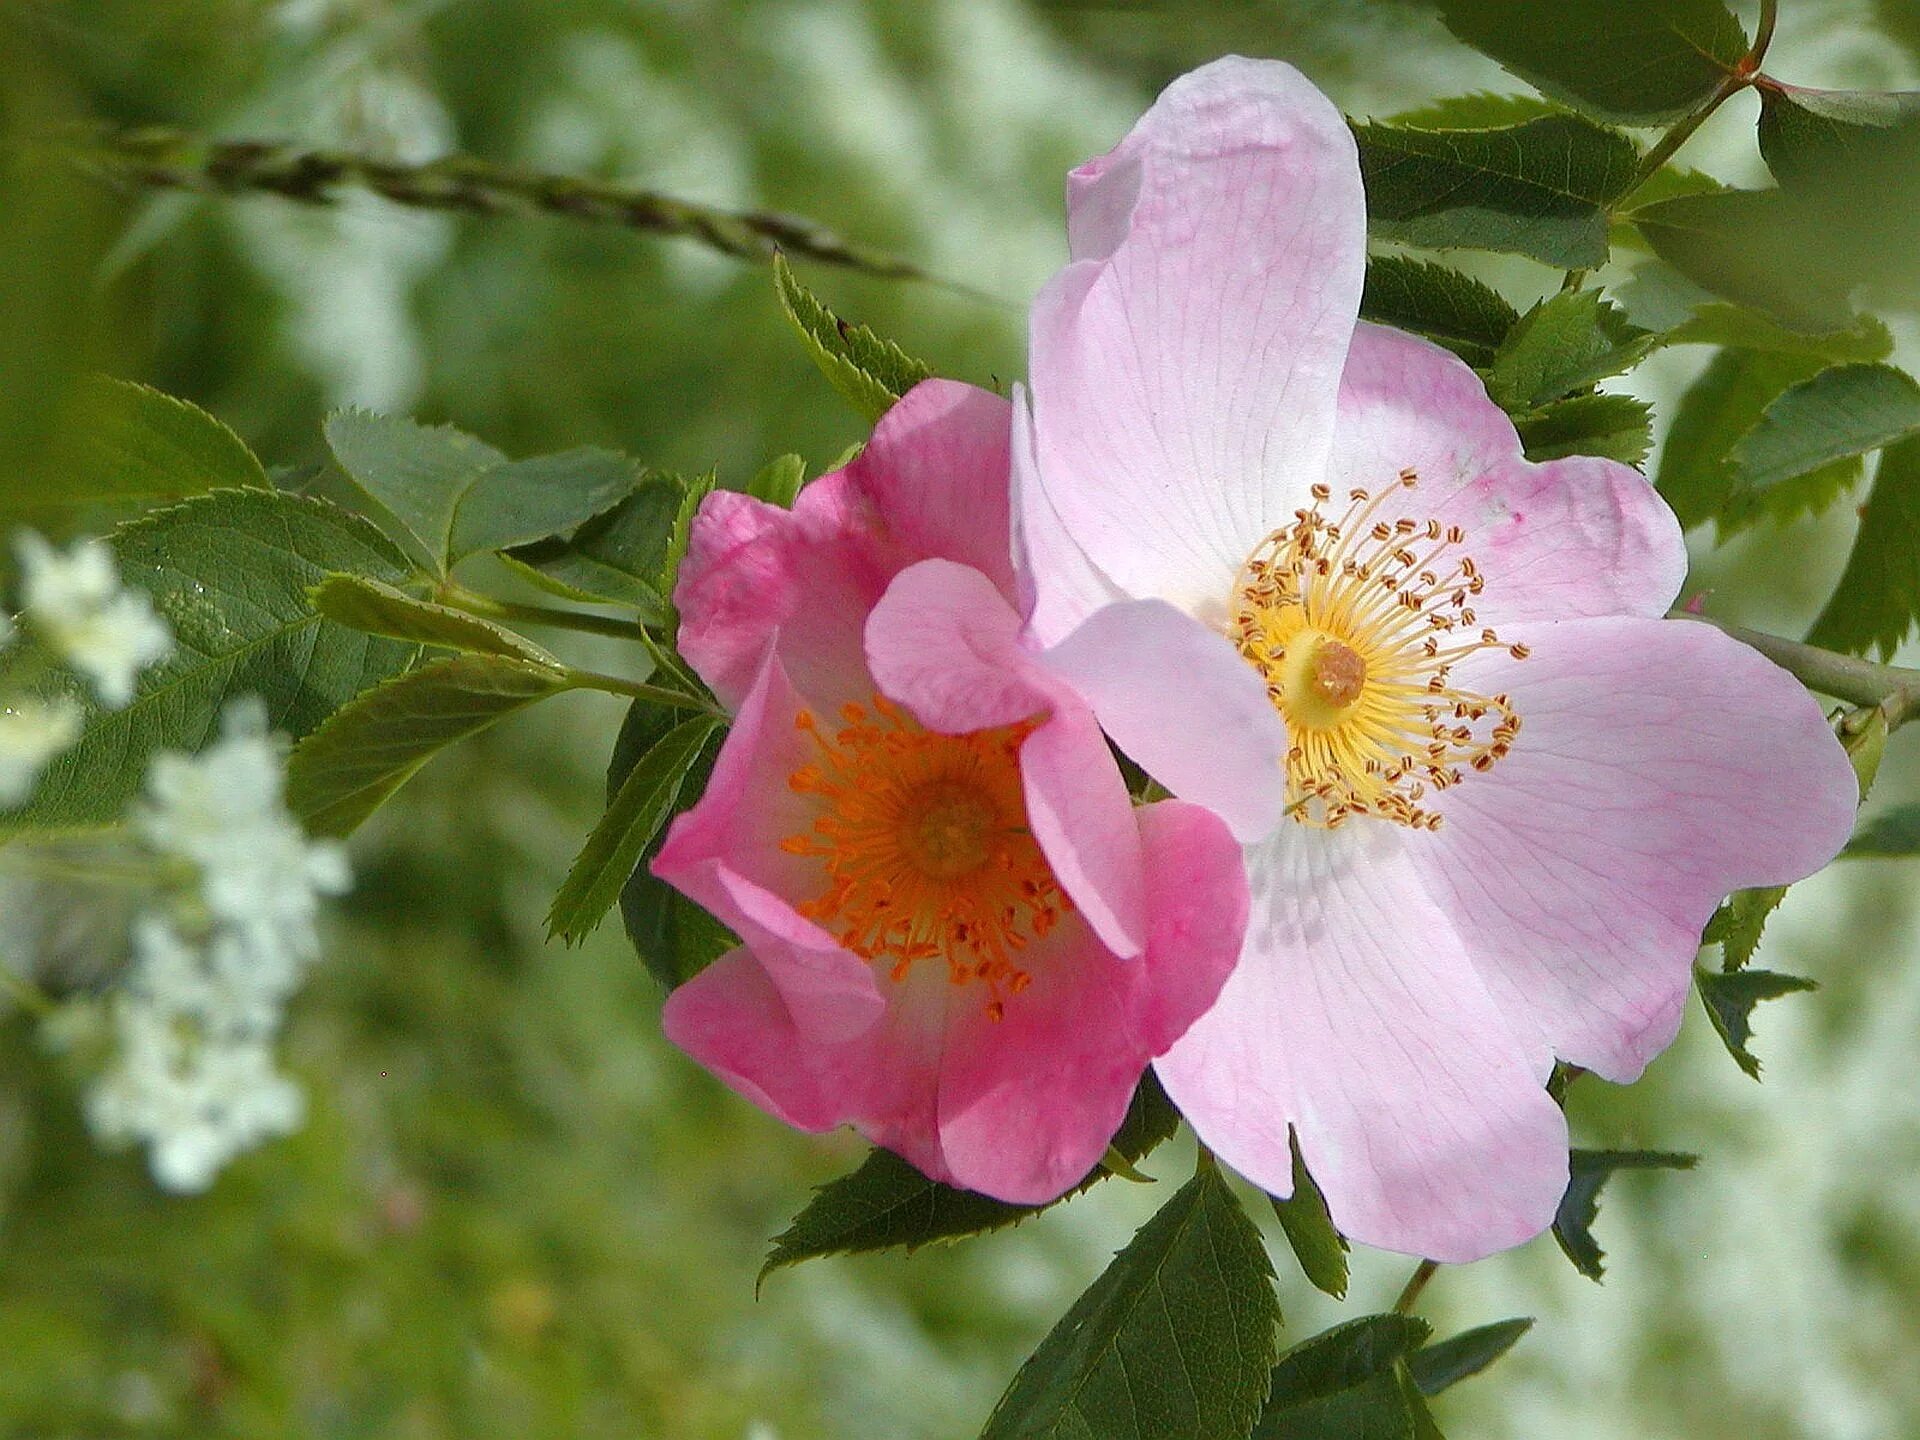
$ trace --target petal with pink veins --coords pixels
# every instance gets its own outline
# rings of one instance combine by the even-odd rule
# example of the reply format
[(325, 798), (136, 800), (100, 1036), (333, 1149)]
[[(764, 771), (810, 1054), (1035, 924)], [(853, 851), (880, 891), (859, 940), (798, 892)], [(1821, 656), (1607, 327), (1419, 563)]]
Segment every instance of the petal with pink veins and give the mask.
[(1427, 895), (1406, 851), (1412, 833), (1382, 825), (1353, 825), (1331, 832), (1290, 825), (1248, 854), (1252, 894), (1247, 945), (1217, 1004), (1155, 1066), (1203, 1142), (1248, 1179), (1279, 1196), (1292, 1192), (1290, 1126), (1342, 1232), (1363, 1243), (1452, 1263), (1470, 1261), (1527, 1240), (1549, 1226), (1568, 1179), (1566, 1123), (1474, 968), (1465, 938)]
[(1847, 840), (1858, 795), (1849, 762), (1816, 702), (1796, 680), (1757, 653), (1704, 623), (1608, 618), (1510, 627), (1532, 651), (1524, 661), (1476, 655), (1462, 675), (1509, 691), (1523, 726), (1509, 756), (1435, 799), (1444, 826), (1410, 844), (1411, 857), (1434, 901), (1472, 941), (1472, 960), (1516, 1031), (1532, 1030), (1536, 1065), (1554, 1055), (1616, 1081), (1632, 1080), (1677, 1032), (1703, 924), (1730, 890), (1796, 881), (1825, 865)]
[(1623, 614), (1656, 617), (1665, 613), (1683, 583), (1687, 562), (1678, 521), (1644, 475), (1618, 462), (1582, 455), (1539, 465), (1527, 462), (1512, 421), (1488, 397), (1482, 382), (1465, 362), (1429, 341), (1365, 322), (1358, 327), (1347, 360), (1328, 482), (1340, 502), (1355, 486), (1374, 492), (1394, 484), (1403, 469), (1417, 473), (1418, 483), (1390, 513), (1460, 525), (1466, 535), (1459, 551), (1473, 558), (1486, 578), (1486, 590), (1473, 604), (1485, 624)]
[[(1132, 596), (1158, 596), (1210, 621), (1223, 617), (1235, 574), (1254, 546), (1289, 517), (1324, 471), (1332, 439), (1337, 392), (1360, 298), (1365, 246), (1364, 202), (1352, 133), (1334, 106), (1292, 67), (1231, 56), (1176, 80), (1115, 150), (1069, 177), (1069, 231), (1075, 259), (1045, 287), (1033, 306), (1030, 368), (1040, 480), (1065, 531), (1117, 587)], [(1043, 611), (1051, 576), (1037, 571)]]

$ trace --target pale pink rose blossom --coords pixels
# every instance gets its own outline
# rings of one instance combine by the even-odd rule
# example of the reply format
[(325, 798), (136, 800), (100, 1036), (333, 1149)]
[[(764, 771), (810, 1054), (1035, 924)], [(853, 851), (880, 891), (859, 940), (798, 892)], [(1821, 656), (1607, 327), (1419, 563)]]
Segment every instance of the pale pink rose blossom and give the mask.
[(1137, 810), (1087, 705), (1021, 647), (1010, 566), (1007, 401), (964, 385), (930, 380), (899, 401), (854, 463), (804, 489), (792, 511), (718, 492), (699, 511), (678, 590), (681, 650), (736, 716), (702, 800), (676, 821), (653, 869), (728, 924), (744, 943), (668, 997), (665, 1033), (749, 1100), (805, 1131), (850, 1124), (935, 1178), (1016, 1203), (1049, 1201), (1085, 1177), (1102, 1156), (1145, 1069), (1215, 1000), (1240, 948), (1248, 900), (1237, 847), (1225, 825), (1200, 806), (1171, 800)]
[(1373, 1245), (1462, 1262), (1523, 1241), (1549, 1225), (1567, 1180), (1567, 1125), (1543, 1087), (1556, 1057), (1615, 1081), (1630, 1081), (1677, 1033), (1702, 924), (1729, 890), (1805, 877), (1845, 842), (1857, 796), (1847, 761), (1812, 698), (1785, 672), (1707, 625), (1665, 619), (1687, 564), (1676, 520), (1640, 473), (1598, 458), (1528, 464), (1514, 428), (1464, 362), (1426, 341), (1356, 320), (1365, 261), (1365, 202), (1350, 129), (1327, 100), (1288, 65), (1228, 58), (1178, 80), (1115, 150), (1073, 172), (1068, 183), (1070, 262), (1040, 293), (1032, 313), (1031, 400), (1016, 394), (1014, 458), (1020, 580), (1033, 611), (1028, 642), (1090, 701), (1110, 736), (1174, 793), (1217, 810), (1243, 842), (1254, 902), (1245, 951), (1219, 1002), (1156, 1066), (1200, 1138), (1259, 1186), (1291, 1191), (1290, 1129), (1344, 1232)]

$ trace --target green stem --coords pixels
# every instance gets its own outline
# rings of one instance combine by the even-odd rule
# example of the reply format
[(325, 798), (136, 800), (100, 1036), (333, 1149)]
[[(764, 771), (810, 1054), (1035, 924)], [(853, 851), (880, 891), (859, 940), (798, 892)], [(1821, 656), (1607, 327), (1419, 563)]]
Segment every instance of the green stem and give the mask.
[(727, 719), (725, 712), (709, 701), (680, 691), (592, 671), (571, 668), (565, 673), (570, 688), (594, 689), (642, 700), (669, 708), (692, 711)]
[(1755, 39), (1745, 63), (1756, 73), (1763, 62), (1773, 40), (1778, 18), (1778, 0), (1761, 0), (1761, 16)]
[(583, 178), (516, 169), (456, 154), (423, 164), (404, 164), (352, 153), (266, 140), (209, 140), (165, 127), (137, 129), (91, 128), (66, 139), (64, 146), (76, 164), (102, 178), (120, 184), (212, 194), (269, 194), (313, 206), (333, 203), (344, 189), (368, 190), (398, 205), (481, 216), (536, 213), (691, 240), (738, 259), (763, 260), (778, 251), (884, 278), (931, 280), (924, 270), (900, 258), (853, 242), (807, 219), (772, 211), (719, 209), (651, 191)]
[(1698, 615), (1676, 610), (1670, 617), (1709, 624), (1750, 646), (1801, 681), (1808, 688), (1856, 706), (1878, 706), (1885, 712), (1890, 732), (1913, 717), (1920, 708), (1920, 670), (1879, 664)]
[(645, 627), (638, 622), (581, 611), (564, 610), (555, 607), (498, 600), (450, 583), (442, 589), (438, 597), (442, 603), (488, 620), (545, 626), (644, 642), (648, 637)]
[(1410, 1315), (1422, 1293), (1439, 1269), (1439, 1263), (1431, 1260), (1422, 1260), (1410, 1276), (1392, 1308), (1392, 1313), (1399, 1315)]

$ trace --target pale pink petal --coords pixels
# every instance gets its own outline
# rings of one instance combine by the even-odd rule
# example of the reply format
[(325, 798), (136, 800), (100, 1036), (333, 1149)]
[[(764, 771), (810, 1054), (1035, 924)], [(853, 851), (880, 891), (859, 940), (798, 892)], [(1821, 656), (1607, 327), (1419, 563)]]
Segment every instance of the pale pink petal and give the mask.
[(1171, 792), (1221, 814), (1240, 841), (1250, 843), (1268, 834), (1280, 820), (1285, 801), (1286, 730), (1258, 674), (1226, 638), (1160, 600), (1142, 600), (1107, 606), (1042, 656), (1042, 662), (1086, 699), (1115, 743)]
[(1526, 461), (1513, 423), (1488, 397), (1481, 380), (1464, 361), (1434, 344), (1396, 330), (1362, 323), (1354, 336), (1341, 386), (1338, 424), (1328, 479), (1339, 504), (1356, 487), (1375, 492), (1393, 485), (1402, 470), (1416, 471), (1419, 483), (1384, 514), (1461, 526), (1467, 536), (1458, 551), (1473, 558), (1486, 578), (1486, 590), (1472, 602), (1483, 623), (1619, 614), (1658, 616), (1666, 611), (1683, 582), (1687, 563), (1679, 524), (1645, 477), (1629, 467), (1596, 457), (1574, 457), (1538, 465)]
[(1565, 1118), (1547, 1094), (1468, 957), (1469, 941), (1428, 898), (1404, 851), (1412, 832), (1385, 825), (1354, 824), (1332, 832), (1290, 824), (1248, 855), (1253, 894), (1247, 945), (1218, 1002), (1156, 1065), (1167, 1088), (1202, 1140), (1245, 1177), (1275, 1194), (1291, 1193), (1290, 1124), (1339, 1229), (1362, 1243), (1455, 1263), (1473, 1260), (1524, 1241), (1549, 1226), (1568, 1179)]
[(1364, 200), (1351, 132), (1335, 107), (1295, 70), (1278, 62), (1228, 58), (1176, 80), (1113, 153), (1076, 172), (1069, 184), (1070, 234), (1077, 258), (1048, 284), (1033, 306), (1030, 368), (1040, 480), (1066, 532), (1119, 588), (1134, 596), (1158, 596), (1204, 618), (1223, 616), (1237, 570), (1257, 543), (1287, 519), (1322, 475), (1331, 440), (1339, 379), (1357, 310), (1364, 263)]
[(1849, 763), (1815, 700), (1788, 673), (1710, 626), (1694, 622), (1614, 618), (1512, 627), (1532, 653), (1523, 661), (1478, 657), (1461, 671), (1462, 682), (1505, 688), (1523, 725), (1510, 755), (1434, 800), (1444, 826), (1412, 847), (1424, 885), (1472, 946), (1472, 959), (1518, 1033), (1531, 1032), (1537, 1065), (1549, 1053), (1618, 1081), (1630, 1080), (1672, 1039), (1680, 1020), (1701, 929), (1718, 902), (1732, 889), (1794, 881), (1824, 866), (1846, 842), (1858, 795)]
[(1039, 480), (1033, 445), (1031, 410), (1024, 386), (1014, 386), (1012, 449), (1013, 523), (1012, 539), (1020, 609), (1027, 619), (1029, 635), (1042, 646), (1058, 642), (1100, 608), (1128, 598), (1096, 567), (1066, 530)]
[(980, 572), (942, 560), (928, 560), (901, 572), (868, 620), (867, 641), (871, 670), (883, 693), (905, 706), (926, 728), (946, 733), (962, 733), (1048, 717), (1023, 744), (1020, 759), (1029, 823), (1057, 878), (1107, 946), (1124, 956), (1138, 955), (1145, 937), (1140, 849), (1124, 781), (1085, 702), (1038, 664), (1019, 642), (1020, 620), (1000, 593)]
[(862, 657), (863, 622), (894, 573), (923, 558), (942, 557), (980, 568), (1005, 595), (1012, 595), (1007, 401), (988, 392), (954, 382), (928, 381), (914, 388), (881, 419), (868, 445), (848, 467), (805, 486), (791, 511), (728, 491), (709, 495), (695, 519), (674, 599), (682, 614), (679, 649), (727, 706), (739, 704), (775, 635), (790, 678), (814, 703), (829, 706), (870, 693)]
[(883, 525), (908, 561), (939, 556), (984, 573), (1005, 596), (1014, 594), (1010, 546), (1009, 444), (1010, 406), (1003, 396), (956, 381), (933, 378), (914, 387), (881, 418), (868, 444), (847, 468), (855, 487), (872, 504)]
[(1196, 807), (1168, 801), (1139, 811), (1140, 831), (1149, 856), (1152, 921), (1147, 951), (1139, 961), (1123, 962), (1101, 950), (1079, 925), (1033, 955), (1031, 986), (1007, 1001), (1003, 1020), (994, 1021), (962, 991), (952, 1009), (940, 1081), (940, 1147), (959, 1185), (1028, 1204), (1051, 1198), (1081, 1179), (1106, 1150), (1144, 1067), (1213, 1003), (1235, 960), (1245, 919), (1246, 890), (1237, 847), (1218, 819)]

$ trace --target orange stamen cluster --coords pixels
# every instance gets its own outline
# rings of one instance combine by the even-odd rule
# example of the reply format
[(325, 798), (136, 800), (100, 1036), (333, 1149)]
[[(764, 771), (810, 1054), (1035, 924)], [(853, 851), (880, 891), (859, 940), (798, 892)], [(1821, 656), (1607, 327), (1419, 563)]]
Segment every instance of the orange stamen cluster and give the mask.
[(896, 983), (920, 960), (943, 959), (951, 984), (984, 983), (991, 1018), (1003, 1018), (1005, 998), (1025, 990), (1031, 979), (1014, 958), (1034, 940), (1049, 933), (1070, 907), (1029, 829), (1017, 760), (1020, 745), (1035, 727), (1031, 722), (950, 737), (926, 731), (882, 696), (869, 707), (850, 703), (840, 710), (841, 728), (827, 733), (810, 711), (801, 711), (795, 723), (815, 744), (819, 758), (789, 775), (790, 789), (821, 801), (809, 830), (782, 840), (783, 851), (821, 861), (826, 888), (796, 908), (834, 933), (847, 948), (870, 960), (883, 962)]
[(1261, 543), (1242, 568), (1233, 599), (1230, 638), (1267, 681), (1269, 696), (1289, 725), (1289, 813), (1304, 823), (1331, 828), (1356, 815), (1377, 816), (1418, 829), (1437, 830), (1442, 817), (1420, 805), (1427, 793), (1459, 784), (1465, 770), (1485, 771), (1509, 752), (1521, 722), (1505, 694), (1483, 695), (1455, 687), (1450, 674), (1460, 659), (1480, 651), (1505, 649), (1515, 660), (1526, 658), (1526, 646), (1504, 645), (1492, 629), (1479, 626), (1472, 604), (1486, 582), (1471, 557), (1451, 553), (1466, 540), (1461, 527), (1380, 514), (1391, 497), (1418, 484), (1413, 471), (1402, 471), (1397, 482), (1376, 494), (1354, 488), (1346, 512), (1331, 521), (1321, 513), (1332, 494), (1324, 484), (1312, 487), (1312, 505)]

